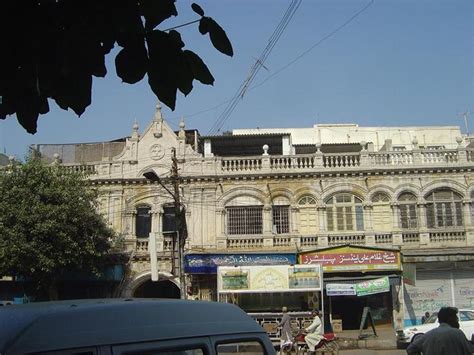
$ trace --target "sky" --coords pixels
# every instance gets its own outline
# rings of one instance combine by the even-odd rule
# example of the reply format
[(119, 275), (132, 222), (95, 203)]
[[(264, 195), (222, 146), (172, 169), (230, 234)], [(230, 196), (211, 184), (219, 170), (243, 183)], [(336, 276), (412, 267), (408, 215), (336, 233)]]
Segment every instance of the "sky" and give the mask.
[[(219, 132), (240, 128), (270, 128), (309, 127), (319, 123), (355, 123), (361, 126), (405, 126), (440, 125), (459, 126), (466, 133), (465, 123), (460, 113), (470, 111), (468, 130), (474, 133), (474, 0), (302, 0), (301, 4), (242, 99), (238, 103), (232, 114), (221, 126)], [(225, 29), (233, 45), (234, 57), (227, 57), (214, 49), (208, 37), (200, 35), (196, 24), (179, 29), (187, 49), (194, 51), (206, 62), (216, 80), (212, 87), (195, 82), (193, 91), (186, 97), (179, 92), (175, 112), (163, 105), (162, 111), (166, 121), (176, 130), (182, 117), (188, 129), (198, 129), (201, 135), (207, 135), (249, 73), (250, 69), (266, 47), (272, 34), (290, 4), (291, 0), (194, 0)], [(27, 153), (29, 145), (108, 141), (131, 135), (134, 121), (139, 124), (139, 132), (144, 130), (153, 117), (157, 101), (145, 79), (134, 85), (122, 83), (115, 73), (114, 59), (118, 51), (113, 50), (106, 60), (108, 75), (104, 78), (93, 78), (92, 104), (79, 119), (72, 111), (62, 110), (50, 99), (50, 113), (40, 116), (36, 135), (28, 134), (18, 123), (14, 115), (0, 121), (0, 152), (22, 159)], [(157, 29), (164, 29), (196, 19), (196, 15), (191, 9), (191, 0), (177, 0), (178, 17), (164, 21)], [(368, 4), (367, 9), (338, 31), (334, 32)]]

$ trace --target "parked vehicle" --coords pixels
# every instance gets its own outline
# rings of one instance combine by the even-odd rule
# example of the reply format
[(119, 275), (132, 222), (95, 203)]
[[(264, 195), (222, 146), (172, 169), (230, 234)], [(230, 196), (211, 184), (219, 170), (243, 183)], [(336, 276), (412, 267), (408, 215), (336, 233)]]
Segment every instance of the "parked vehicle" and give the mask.
[[(438, 319), (438, 313), (434, 312), (425, 322), (424, 324), (404, 328), (403, 333), (397, 334), (397, 342), (399, 348), (406, 348), (416, 337), (421, 335), (439, 326)], [(470, 340), (472, 339), (474, 332), (474, 310), (460, 309), (458, 313), (460, 328), (465, 334), (467, 339)]]
[(31, 303), (23, 305), (14, 305), (0, 309), (0, 354), (5, 355), (35, 354), (42, 355), (106, 355), (125, 354), (129, 355), (148, 354), (180, 354), (193, 355), (239, 353), (276, 354), (272, 344), (263, 328), (237, 306), (213, 302), (174, 300), (132, 299), (107, 299), (103, 300), (87, 300)]

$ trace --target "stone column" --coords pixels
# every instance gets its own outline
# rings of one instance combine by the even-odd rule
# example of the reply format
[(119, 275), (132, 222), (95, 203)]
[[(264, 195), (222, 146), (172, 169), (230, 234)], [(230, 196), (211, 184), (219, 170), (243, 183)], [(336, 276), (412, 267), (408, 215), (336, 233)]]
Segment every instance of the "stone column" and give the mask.
[[(371, 204), (364, 204), (363, 207), (363, 212), (364, 230), (366, 231), (373, 232), (373, 226), (372, 222), (373, 218), (372, 217), (373, 205)], [(354, 223), (356, 223), (356, 218), (354, 218)], [(356, 225), (353, 226), (356, 227)]]
[(137, 213), (133, 210), (127, 209), (122, 214), (122, 219), (123, 233), (125, 241), (125, 250), (130, 251), (135, 250), (136, 239), (135, 232), (134, 214)]
[(290, 206), (290, 233), (298, 233), (298, 225), (297, 221), (299, 209), (297, 206)]
[[(327, 232), (327, 226), (326, 221), (327, 223), (326, 216), (326, 206), (322, 205), (318, 206), (317, 207), (319, 224), (319, 232), (322, 233)], [(336, 223), (336, 221), (333, 222)]]
[(473, 224), (471, 218), (471, 200), (469, 199), (464, 199), (462, 202), (462, 211), (463, 225), (464, 225), (466, 229), (472, 228), (473, 226)]
[(401, 227), (400, 222), (400, 208), (398, 203), (394, 203), (391, 205), (392, 211), (392, 217), (393, 221), (392, 230), (392, 242), (394, 246), (402, 246), (403, 244), (403, 236)]
[(217, 215), (217, 221), (216, 242), (216, 247), (219, 249), (225, 249), (227, 245), (226, 244), (227, 239), (226, 232), (226, 211), (224, 207), (221, 207), (216, 209)]
[(273, 222), (272, 215), (272, 206), (270, 205), (265, 205), (263, 208), (263, 234), (266, 235), (272, 234), (272, 226)]

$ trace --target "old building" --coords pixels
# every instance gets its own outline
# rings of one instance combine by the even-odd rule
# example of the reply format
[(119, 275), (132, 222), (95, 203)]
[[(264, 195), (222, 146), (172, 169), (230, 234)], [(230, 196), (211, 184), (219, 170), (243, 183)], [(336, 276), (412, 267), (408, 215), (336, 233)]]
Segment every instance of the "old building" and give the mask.
[[(175, 232), (175, 193), (169, 179), (175, 151), (180, 180), (179, 195), (185, 210), (187, 233), (184, 260), (189, 296), (217, 300), (216, 266), (225, 266), (305, 263), (311, 260), (326, 263), (324, 282), (339, 284), (358, 283), (377, 278), (388, 278), (390, 287), (384, 295), (365, 299), (347, 295), (344, 302), (333, 296), (331, 313), (346, 318), (349, 313), (368, 305), (380, 310), (379, 321), (391, 321), (397, 327), (417, 321), (425, 311), (435, 311), (442, 303), (474, 308), (474, 227), (474, 181), (473, 176), (474, 150), (457, 127), (360, 127), (355, 124), (320, 124), (307, 128), (238, 130), (219, 136), (200, 136), (197, 131), (185, 130), (183, 121), (178, 132), (173, 132), (163, 118), (158, 104), (155, 116), (141, 133), (135, 123), (130, 137), (111, 142), (62, 145), (42, 144), (35, 147), (47, 161), (61, 163), (65, 169), (81, 169), (92, 173), (90, 180), (102, 190), (101, 208), (104, 215), (119, 235), (119, 241), (131, 256), (127, 274), (120, 286), (120, 295), (127, 296), (180, 297), (179, 268), (173, 266), (173, 236)], [(298, 311), (318, 303), (307, 294), (302, 300), (276, 294), (235, 300), (248, 309), (267, 311), (280, 307), (283, 301)], [(150, 245), (156, 245), (158, 281), (152, 282), (150, 256)], [(142, 174), (153, 170), (161, 181), (149, 181)], [(331, 267), (327, 262), (338, 263), (347, 267)], [(401, 283), (402, 271), (407, 283)]]

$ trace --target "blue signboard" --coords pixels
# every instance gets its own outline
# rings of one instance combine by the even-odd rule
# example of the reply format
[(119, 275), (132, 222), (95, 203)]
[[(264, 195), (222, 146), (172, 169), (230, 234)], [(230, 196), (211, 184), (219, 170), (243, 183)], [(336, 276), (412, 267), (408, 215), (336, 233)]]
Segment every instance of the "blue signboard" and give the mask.
[(194, 274), (198, 273), (217, 274), (217, 266), (240, 266), (263, 265), (296, 265), (296, 254), (286, 253), (288, 254), (265, 254), (261, 253), (259, 254), (187, 254), (184, 261), (185, 267), (185, 272)]

